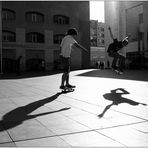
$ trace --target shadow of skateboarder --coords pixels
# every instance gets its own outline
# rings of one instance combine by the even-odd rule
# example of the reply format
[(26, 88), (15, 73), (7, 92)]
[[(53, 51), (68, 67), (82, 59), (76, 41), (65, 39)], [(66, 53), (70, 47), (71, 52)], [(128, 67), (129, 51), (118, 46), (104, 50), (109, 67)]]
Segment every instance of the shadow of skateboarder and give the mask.
[(58, 112), (63, 111), (70, 109), (70, 107), (64, 108), (58, 110), (47, 112), (45, 112), (33, 115), (28, 115), (40, 107), (44, 105), (53, 101), (58, 98), (58, 96), (62, 94), (63, 93), (56, 93), (56, 94), (50, 97), (45, 98), (41, 100), (33, 102), (24, 106), (19, 107), (5, 114), (0, 121), (0, 132), (17, 126), (23, 123), (23, 121), (24, 121), (35, 118), (39, 116), (41, 116), (49, 114)]
[(117, 105), (118, 105), (122, 103), (126, 103), (134, 106), (139, 105), (139, 104), (144, 105), (146, 106), (147, 104), (142, 103), (134, 101), (134, 100), (129, 99), (122, 97), (122, 95), (129, 94), (129, 92), (122, 88), (116, 88), (118, 89), (111, 90), (111, 93), (107, 93), (102, 96), (107, 100), (112, 101), (112, 103), (106, 106), (102, 113), (97, 116), (100, 117), (100, 118), (104, 116), (104, 115), (107, 111), (108, 110), (112, 107), (110, 106)]

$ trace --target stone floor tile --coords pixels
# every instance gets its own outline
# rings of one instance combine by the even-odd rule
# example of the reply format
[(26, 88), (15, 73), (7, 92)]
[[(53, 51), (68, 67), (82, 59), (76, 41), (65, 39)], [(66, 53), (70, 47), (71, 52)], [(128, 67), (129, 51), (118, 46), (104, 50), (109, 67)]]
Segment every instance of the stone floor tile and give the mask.
[(142, 132), (146, 134), (148, 134), (148, 121), (144, 121), (146, 122), (136, 123), (138, 124), (133, 124), (128, 127), (130, 127), (138, 131)]
[(8, 101), (5, 102), (7, 103), (1, 103), (0, 106), (0, 112), (1, 118), (6, 114), (12, 111), (13, 110), (18, 107), (15, 103)]
[(52, 136), (55, 134), (48, 129), (38, 122), (35, 120), (33, 119), (31, 120), (20, 123), (21, 124), (8, 130), (9, 134), (14, 141), (21, 140), (36, 138), (44, 137), (48, 136)]
[(98, 116), (90, 114), (91, 115), (87, 115), (73, 116), (69, 117), (74, 120), (75, 121), (76, 121), (85, 126), (92, 129), (97, 129), (109, 127), (114, 125), (114, 123), (104, 118), (101, 118), (101, 120)]
[(5, 131), (0, 127), (0, 144), (8, 142), (12, 142), (12, 140), (7, 132)]
[(83, 125), (76, 122), (73, 123), (69, 124), (62, 124), (54, 126), (50, 126), (48, 127), (51, 131), (57, 135), (68, 134), (74, 133), (87, 131), (91, 129)]
[(9, 99), (19, 106), (23, 106), (28, 104), (31, 103), (31, 100), (25, 96), (20, 96), (22, 97), (10, 97)]
[[(103, 118), (104, 118), (114, 123), (116, 124), (114, 125), (119, 125), (130, 124), (145, 121), (143, 119), (133, 116), (129, 114), (125, 114), (117, 111), (109, 110), (103, 115), (102, 119)], [(102, 113), (102, 112), (103, 111), (99, 112)]]
[(113, 139), (114, 139), (119, 142), (124, 144), (125, 145), (129, 147), (147, 147), (148, 145), (148, 134), (142, 132), (135, 129), (130, 128), (130, 125), (129, 127), (127, 126), (120, 126), (122, 127), (111, 128), (97, 131), (107, 136), (112, 138)]
[(56, 101), (57, 99), (53, 101), (46, 104), (45, 105), (45, 106), (50, 108), (54, 110), (58, 110), (63, 108), (67, 108), (72, 107), (68, 105), (58, 101)]
[(89, 132), (85, 132), (76, 134), (71, 134), (69, 135), (59, 136), (72, 146), (77, 146), (88, 147), (92, 147), (107, 146), (112, 146), (110, 147), (117, 146), (125, 146), (121, 144), (116, 141), (113, 140), (98, 133), (93, 131)]
[(45, 138), (35, 139), (24, 141), (15, 142), (16, 146), (19, 147), (29, 147), (27, 146), (34, 147), (60, 147), (71, 148), (71, 146), (63, 140), (61, 138), (57, 137), (49, 137)]
[(81, 116), (85, 115), (89, 115), (91, 114), (85, 111), (85, 110), (73, 107), (69, 108), (71, 109), (64, 111), (66, 112), (61, 112), (61, 114), (62, 114), (69, 117), (74, 116), (80, 116), (83, 115)]
[(37, 120), (45, 126), (50, 126), (48, 127), (53, 126), (65, 124), (71, 124), (75, 122), (71, 119), (63, 115), (62, 115), (58, 113), (62, 111), (63, 113), (63, 110), (55, 110), (55, 113), (52, 113), (45, 116), (40, 116), (36, 118)]
[(8, 147), (6, 148), (11, 147), (16, 147), (16, 144), (13, 142), (7, 142), (3, 143), (0, 143), (0, 147), (3, 147), (1, 148), (6, 147)]

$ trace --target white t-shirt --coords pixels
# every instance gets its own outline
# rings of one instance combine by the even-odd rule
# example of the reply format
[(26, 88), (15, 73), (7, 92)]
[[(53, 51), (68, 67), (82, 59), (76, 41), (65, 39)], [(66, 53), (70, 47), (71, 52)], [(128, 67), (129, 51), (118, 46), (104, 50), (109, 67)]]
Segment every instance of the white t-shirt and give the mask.
[(74, 43), (78, 43), (76, 41), (72, 36), (68, 35), (64, 37), (61, 43), (61, 55), (64, 57), (70, 57), (72, 48), (72, 46)]

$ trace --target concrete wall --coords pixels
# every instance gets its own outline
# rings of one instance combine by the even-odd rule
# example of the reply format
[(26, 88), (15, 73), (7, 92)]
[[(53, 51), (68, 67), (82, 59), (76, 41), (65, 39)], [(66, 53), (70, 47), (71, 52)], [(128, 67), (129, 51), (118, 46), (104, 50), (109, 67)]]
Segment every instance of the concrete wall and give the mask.
[(105, 28), (105, 44), (106, 56), (105, 54), (106, 58), (105, 57), (106, 61), (106, 64), (108, 60), (109, 60), (111, 64), (112, 58), (108, 57), (107, 50), (109, 45), (112, 41), (112, 40), (109, 33), (108, 27), (110, 26), (113, 34), (114, 38), (118, 38), (119, 40), (119, 2), (117, 1), (105, 1), (105, 25), (106, 23)]
[[(2, 50), (1, 52), (2, 48), (1, 50), (2, 46), (2, 21), (1, 14), (2, 16), (1, 11), (2, 7), (2, 3), (0, 1), (0, 56), (1, 58), (1, 54)], [(0, 64), (1, 65), (1, 62)], [(2, 66), (0, 66), (0, 67), (1, 67)]]
[(144, 9), (143, 14), (143, 18), (144, 22), (143, 26), (144, 34), (144, 42), (145, 50), (148, 50), (148, 18), (147, 20), (148, 12), (148, 2), (144, 1), (143, 4), (143, 11)]
[[(126, 52), (133, 52), (144, 51), (148, 50), (148, 44), (147, 40), (148, 36), (147, 31), (148, 33), (148, 22), (147, 18), (148, 14), (148, 2), (146, 1), (110, 1), (112, 2), (105, 1), (105, 13), (106, 33), (105, 35), (106, 39), (106, 49), (107, 49), (110, 42), (111, 42), (111, 38), (109, 37), (109, 33), (107, 29), (108, 27), (108, 25), (110, 25), (113, 31), (113, 35), (118, 37), (118, 39), (123, 39), (125, 36), (130, 35), (129, 42), (128, 46), (126, 48)], [(143, 23), (140, 24), (139, 21), (139, 15), (142, 14), (143, 14)], [(141, 37), (140, 39), (139, 32), (143, 34), (144, 36), (141, 40)], [(106, 60), (108, 58), (107, 54), (106, 56)]]
[(81, 67), (84, 68), (89, 68), (90, 64), (90, 23), (89, 18), (90, 20), (89, 5), (89, 1), (84, 1), (78, 4), (78, 6), (79, 10), (78, 8), (79, 11), (77, 11), (81, 13), (77, 14), (79, 16), (78, 20), (79, 18), (79, 25), (78, 23), (80, 32), (81, 35), (80, 42), (88, 51), (89, 52), (82, 51), (81, 58), (82, 59), (81, 62)]

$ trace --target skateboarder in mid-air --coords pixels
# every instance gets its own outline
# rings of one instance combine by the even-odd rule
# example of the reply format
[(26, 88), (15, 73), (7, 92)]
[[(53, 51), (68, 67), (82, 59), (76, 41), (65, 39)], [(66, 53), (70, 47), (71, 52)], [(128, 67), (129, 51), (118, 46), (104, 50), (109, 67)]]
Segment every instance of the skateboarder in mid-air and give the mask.
[(72, 28), (68, 30), (66, 35), (63, 39), (60, 46), (61, 47), (61, 51), (60, 56), (62, 61), (63, 69), (63, 73), (61, 83), (60, 89), (65, 90), (67, 89), (65, 88), (75, 88), (75, 86), (71, 85), (69, 82), (70, 65), (71, 59), (70, 61), (71, 53), (72, 49), (78, 48), (86, 51), (88, 50), (84, 48), (84, 47), (77, 43), (77, 40), (76, 42), (75, 38), (78, 34), (77, 30), (74, 28)]
[[(111, 64), (112, 69), (116, 71), (117, 73), (122, 74), (123, 74), (123, 70), (125, 62), (125, 56), (124, 56), (120, 54), (119, 53), (118, 51), (122, 49), (124, 47), (128, 45), (128, 37), (124, 38), (122, 41), (118, 41), (118, 40), (114, 38), (110, 27), (107, 29), (109, 29), (110, 35), (113, 40), (113, 43), (110, 44), (107, 51), (108, 52), (108, 56), (113, 57), (112, 66)], [(118, 67), (115, 65), (117, 64), (117, 60), (119, 60)]]

